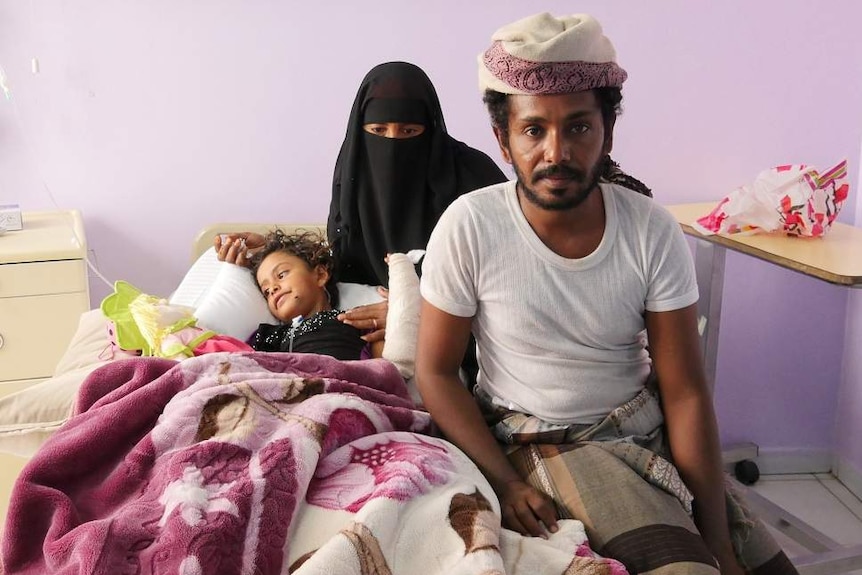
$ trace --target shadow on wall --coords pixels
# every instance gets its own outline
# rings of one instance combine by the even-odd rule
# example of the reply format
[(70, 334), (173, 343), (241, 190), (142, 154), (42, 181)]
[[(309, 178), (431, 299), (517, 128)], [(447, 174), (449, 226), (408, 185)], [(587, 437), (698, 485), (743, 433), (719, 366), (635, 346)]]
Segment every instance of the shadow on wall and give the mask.
[(830, 448), (834, 441), (834, 423), (841, 376), (843, 348), (833, 344), (844, 340), (847, 288), (827, 283), (732, 251), (727, 256), (721, 318), (715, 400), (722, 442), (727, 443), (753, 441), (766, 448)]
[[(146, 293), (167, 298), (179, 283), (186, 270), (173, 263), (170, 258), (161, 257), (161, 251), (138, 241), (135, 236), (125, 233), (121, 223), (103, 219), (98, 217), (89, 218), (83, 213), (88, 245), (88, 254), (90, 261), (111, 284), (109, 287), (92, 269), (88, 269), (91, 308), (98, 307), (103, 299), (113, 291), (113, 283), (119, 280), (125, 280)], [(122, 254), (122, 260), (99, 257), (102, 253)], [(110, 252), (105, 248), (111, 246)]]

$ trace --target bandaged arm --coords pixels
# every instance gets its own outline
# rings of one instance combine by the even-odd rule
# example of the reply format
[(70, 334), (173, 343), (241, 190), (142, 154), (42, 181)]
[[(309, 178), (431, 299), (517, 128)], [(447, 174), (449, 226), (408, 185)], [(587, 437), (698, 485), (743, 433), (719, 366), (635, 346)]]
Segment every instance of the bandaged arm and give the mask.
[(414, 363), (416, 350), (421, 301), (419, 290), (419, 281), (411, 254), (395, 253), (388, 256), (389, 272), (389, 291), (388, 310), (386, 318), (386, 336), (382, 357), (393, 363), (406, 380), (414, 376)]

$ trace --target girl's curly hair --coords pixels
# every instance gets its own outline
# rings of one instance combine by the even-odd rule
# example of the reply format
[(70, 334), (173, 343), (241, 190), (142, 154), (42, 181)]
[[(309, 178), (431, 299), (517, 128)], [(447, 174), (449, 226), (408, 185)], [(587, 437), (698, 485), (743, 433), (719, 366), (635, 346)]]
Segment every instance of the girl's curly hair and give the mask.
[(251, 272), (258, 287), (257, 273), (262, 262), (269, 255), (276, 252), (284, 252), (303, 260), (312, 269), (321, 266), (328, 272), (329, 278), (325, 286), (332, 308), (336, 310), (338, 303), (338, 292), (334, 276), (335, 260), (329, 244), (326, 239), (321, 233), (311, 230), (299, 230), (290, 234), (276, 227), (265, 236), (265, 246), (253, 254), (251, 258)]

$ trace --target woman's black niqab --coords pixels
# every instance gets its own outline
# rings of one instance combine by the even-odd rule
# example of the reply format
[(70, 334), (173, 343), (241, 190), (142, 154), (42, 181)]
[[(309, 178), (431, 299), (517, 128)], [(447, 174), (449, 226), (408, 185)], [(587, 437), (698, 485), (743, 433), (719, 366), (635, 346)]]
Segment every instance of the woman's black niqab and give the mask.
[[(378, 65), (366, 75), (359, 89), (352, 108), (345, 138), (336, 163), (327, 232), (338, 266), (336, 273), (338, 281), (388, 286), (388, 271), (384, 259), (386, 254), (424, 248), (439, 217), (453, 200), (464, 193), (506, 180), (505, 176), (488, 156), (452, 138), (447, 131), (436, 91), (426, 74), (414, 65), (402, 61)], [(427, 129), (419, 136), (406, 139), (391, 139), (364, 132), (363, 125), (370, 122), (392, 122), (423, 123)]]

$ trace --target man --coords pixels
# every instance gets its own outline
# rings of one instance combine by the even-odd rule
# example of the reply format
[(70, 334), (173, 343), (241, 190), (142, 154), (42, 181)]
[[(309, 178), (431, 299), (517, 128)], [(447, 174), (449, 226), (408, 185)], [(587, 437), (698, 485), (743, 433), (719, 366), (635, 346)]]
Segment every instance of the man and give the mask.
[[(674, 217), (648, 197), (600, 180), (610, 165), (614, 126), (627, 73), (617, 65), (615, 51), (596, 20), (584, 14), (561, 18), (542, 13), (504, 27), (494, 33), (492, 46), (479, 57), (479, 76), (503, 158), (515, 171), (516, 181), (488, 187), (457, 199), (442, 217), (432, 235), (423, 266), (423, 298), (415, 376), (424, 402), (442, 431), (475, 461), (497, 491), (506, 527), (537, 536), (555, 531), (557, 517), (581, 519), (596, 551), (621, 560), (634, 573), (743, 573), (742, 567), (762, 573), (795, 573), (793, 566), (766, 532), (731, 499), (726, 500), (716, 421), (701, 362), (696, 323), (697, 288), (690, 253)], [(477, 340), (480, 372), (473, 395), (461, 384), (457, 371), (471, 330)]]

